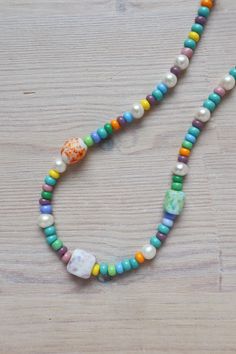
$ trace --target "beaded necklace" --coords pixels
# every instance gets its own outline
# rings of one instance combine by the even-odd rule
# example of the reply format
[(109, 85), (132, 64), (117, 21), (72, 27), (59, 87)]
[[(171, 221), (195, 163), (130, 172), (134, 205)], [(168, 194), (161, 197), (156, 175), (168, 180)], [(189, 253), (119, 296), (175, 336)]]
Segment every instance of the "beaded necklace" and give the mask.
[(197, 112), (191, 126), (188, 130), (178, 154), (178, 160), (173, 170), (171, 189), (166, 192), (163, 205), (163, 217), (160, 224), (158, 224), (156, 234), (150, 238), (150, 242), (142, 247), (133, 257), (125, 259), (115, 264), (97, 263), (94, 255), (81, 249), (77, 249), (72, 252), (68, 249), (58, 237), (53, 214), (52, 203), (53, 191), (62, 173), (66, 171), (67, 165), (75, 164), (84, 158), (89, 148), (99, 143), (127, 125), (137, 119), (141, 119), (145, 113), (155, 106), (160, 104), (170, 89), (175, 87), (182, 72), (188, 68), (198, 42), (200, 39), (214, 3), (214, 0), (202, 0), (195, 21), (180, 53), (176, 59), (174, 65), (152, 92), (139, 102), (134, 103), (130, 111), (125, 112), (117, 118), (112, 120), (83, 138), (72, 138), (67, 140), (62, 147), (60, 156), (55, 160), (54, 165), (45, 178), (42, 188), (40, 203), (40, 215), (38, 220), (38, 224), (43, 230), (46, 237), (46, 241), (57, 254), (64, 264), (66, 264), (68, 272), (76, 276), (86, 279), (92, 275), (99, 278), (106, 279), (139, 268), (140, 264), (155, 257), (157, 252), (167, 237), (177, 217), (184, 208), (185, 195), (183, 188), (184, 177), (188, 174), (188, 163), (189, 157), (198, 137), (205, 125), (209, 120), (212, 113), (221, 101), (227, 91), (231, 90), (235, 86), (236, 74), (236, 67), (232, 68), (229, 73), (221, 81), (218, 87), (209, 95), (208, 99), (204, 101), (202, 106)]

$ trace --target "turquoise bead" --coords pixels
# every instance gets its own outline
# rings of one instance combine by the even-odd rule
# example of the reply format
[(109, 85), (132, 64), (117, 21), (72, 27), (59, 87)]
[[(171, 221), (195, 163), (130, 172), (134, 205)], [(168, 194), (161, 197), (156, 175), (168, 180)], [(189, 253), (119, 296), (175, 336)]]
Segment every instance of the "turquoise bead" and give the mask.
[(161, 242), (156, 236), (152, 236), (150, 240), (150, 244), (154, 246), (155, 248), (159, 249), (161, 246)]
[(204, 27), (201, 25), (196, 23), (192, 25), (191, 31), (196, 32), (200, 35), (202, 35), (203, 31), (204, 31)]
[(119, 262), (117, 264), (116, 262), (115, 268), (116, 266), (116, 271), (119, 275), (120, 274), (124, 273), (124, 269), (122, 264), (123, 263)]
[(44, 234), (45, 232), (46, 237), (56, 234), (56, 230), (55, 226), (51, 225), (53, 226), (50, 226), (44, 229)]
[(209, 16), (210, 12), (209, 8), (204, 6), (203, 6), (199, 8), (198, 11), (198, 15), (201, 16), (208, 18), (207, 17)]
[(131, 269), (131, 265), (129, 259), (124, 259), (122, 262), (123, 267), (124, 271), (130, 271)]
[(193, 50), (196, 48), (196, 42), (192, 39), (189, 38), (185, 40), (184, 45), (185, 47), (190, 48)]
[(166, 226), (162, 224), (159, 224), (157, 228), (157, 230), (161, 233), (165, 234), (166, 235), (169, 233), (170, 229)]
[(189, 128), (188, 133), (192, 135), (197, 138), (200, 134), (201, 131), (197, 128), (192, 126), (192, 127)]
[(208, 109), (212, 112), (215, 110), (216, 106), (214, 102), (208, 99), (204, 101), (203, 106), (204, 107)]
[(157, 100), (155, 101), (161, 101), (163, 98), (163, 93), (160, 91), (162, 90), (156, 89), (152, 92), (152, 96)]
[(236, 80), (236, 67), (232, 68), (229, 72), (229, 74), (235, 78)]
[(102, 128), (98, 128), (97, 131), (98, 134), (101, 139), (103, 139), (107, 138), (108, 134), (106, 130), (104, 129), (106, 128), (100, 127)]
[(46, 176), (44, 180), (46, 184), (53, 186), (55, 186), (57, 182), (58, 181), (50, 176)]
[(139, 266), (139, 264), (135, 258), (133, 257), (134, 258), (130, 258), (129, 261), (131, 265), (132, 269), (137, 269)]
[(211, 93), (208, 98), (210, 100), (214, 102), (216, 104), (214, 105), (218, 105), (221, 101), (221, 98), (218, 94), (214, 93)]
[(105, 263), (101, 263), (100, 266), (100, 273), (103, 275), (107, 275), (108, 271), (108, 265)]
[(49, 245), (50, 245), (55, 241), (57, 240), (57, 235), (52, 235), (48, 237), (47, 236), (46, 240)]
[(196, 140), (195, 136), (194, 136), (191, 134), (186, 134), (185, 137), (185, 139), (193, 144), (197, 143), (196, 142)]

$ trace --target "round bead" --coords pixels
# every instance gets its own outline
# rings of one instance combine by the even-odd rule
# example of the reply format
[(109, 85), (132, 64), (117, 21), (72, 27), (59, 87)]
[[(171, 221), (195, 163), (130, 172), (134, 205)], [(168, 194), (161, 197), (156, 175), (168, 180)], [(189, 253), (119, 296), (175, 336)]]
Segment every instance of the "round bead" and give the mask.
[(91, 136), (92, 135), (88, 135), (84, 137), (83, 140), (87, 147), (90, 147), (94, 145), (94, 142)]
[(182, 183), (183, 183), (184, 179), (184, 177), (183, 176), (173, 175), (172, 178), (173, 182)]
[(137, 260), (133, 257), (129, 259), (129, 261), (131, 265), (132, 269), (137, 269), (139, 266), (139, 262), (138, 264)]
[(208, 99), (204, 101), (203, 106), (204, 107), (211, 111), (212, 112), (215, 110), (216, 106), (214, 102)]
[(123, 115), (123, 117), (127, 123), (131, 123), (132, 122), (134, 118), (132, 114), (129, 112), (124, 112)]
[(67, 264), (69, 261), (72, 255), (73, 254), (69, 251), (68, 251), (62, 256), (61, 260), (62, 260), (64, 264)]
[(142, 250), (142, 253), (145, 259), (150, 260), (154, 258), (156, 254), (156, 248), (151, 244), (147, 244), (143, 246), (141, 252)]
[(221, 96), (216, 93), (211, 93), (208, 98), (208, 99), (212, 101), (217, 105), (221, 102)]
[(187, 175), (189, 169), (187, 165), (185, 163), (177, 162), (173, 170), (173, 173), (179, 176), (183, 176)]
[(168, 88), (172, 88), (176, 86), (177, 82), (177, 78), (175, 74), (174, 76), (174, 74), (170, 72), (166, 74), (163, 80), (163, 81)]
[(92, 138), (94, 143), (98, 144), (101, 140), (101, 139), (97, 132), (95, 131), (91, 133), (91, 138)]
[(203, 35), (202, 34), (204, 30), (204, 27), (200, 24), (196, 23), (194, 23), (191, 28), (192, 31), (198, 33), (199, 35)]
[(171, 67), (170, 72), (174, 74), (177, 78), (179, 78), (181, 74), (181, 70), (180, 67), (176, 66), (172, 66), (174, 67)]
[(108, 134), (105, 129), (104, 127), (101, 127), (97, 129), (97, 132), (100, 138), (102, 139), (106, 139), (108, 135)]
[(45, 183), (51, 186), (55, 186), (57, 182), (58, 181), (54, 178), (50, 176), (46, 176), (44, 180)]
[(229, 72), (230, 75), (234, 77), (235, 81), (236, 79), (236, 67), (233, 67)]
[(159, 85), (158, 83), (157, 89), (158, 89), (164, 94), (166, 94), (168, 92), (168, 88), (164, 83), (160, 83)]
[(171, 189), (177, 191), (182, 191), (183, 187), (183, 184), (182, 183), (174, 182), (173, 182), (171, 186)]
[(38, 224), (41, 228), (45, 228), (50, 226), (54, 224), (54, 217), (50, 214), (40, 214), (38, 220)]
[(110, 123), (106, 123), (104, 126), (104, 128), (109, 136), (110, 135), (113, 133), (113, 129)]
[(101, 263), (100, 266), (100, 273), (103, 275), (107, 275), (108, 269), (108, 265), (105, 263)]
[(83, 141), (81, 138), (71, 138), (66, 141), (62, 147), (61, 152), (62, 157), (63, 161), (67, 164), (74, 164), (82, 160), (85, 156), (87, 152), (87, 146)]
[(188, 129), (188, 133), (191, 134), (197, 138), (200, 134), (201, 131), (197, 128), (192, 126)]
[(166, 234), (163, 234), (159, 232), (157, 232), (156, 237), (162, 242), (164, 242), (166, 240), (167, 236)]
[(142, 105), (139, 103), (134, 103), (131, 110), (131, 113), (135, 119), (139, 119), (143, 117), (144, 113), (144, 109)]
[(57, 235), (53, 234), (55, 235), (50, 235), (50, 236), (46, 238), (46, 243), (47, 241), (48, 245), (50, 245), (56, 241), (57, 239)]
[(43, 191), (49, 192), (53, 192), (53, 188), (54, 190), (53, 186), (47, 184), (43, 184), (42, 187)]
[(156, 104), (156, 100), (152, 95), (148, 95), (147, 97), (146, 95), (146, 98), (150, 105), (153, 106)]
[(225, 96), (226, 92), (223, 88), (219, 86), (220, 87), (215, 88), (214, 91), (214, 92), (220, 96), (222, 98)]
[(54, 162), (53, 169), (58, 172), (61, 173), (65, 172), (67, 167), (67, 166), (63, 160), (62, 160), (61, 156), (58, 156), (55, 160)]
[(198, 10), (198, 15), (200, 16), (204, 16), (202, 17), (208, 18), (208, 17), (210, 13), (210, 12), (209, 8), (205, 6), (201, 6)]
[(53, 210), (52, 209), (52, 205), (44, 205), (40, 207), (40, 212), (43, 214), (52, 214)]
[(188, 157), (180, 155), (178, 155), (178, 161), (183, 163), (188, 164)]
[(155, 89), (152, 93), (152, 95), (155, 99), (157, 101), (161, 101), (163, 99), (163, 95), (162, 91), (158, 90), (160, 89)]
[(142, 99), (140, 102), (144, 109), (146, 111), (150, 110), (151, 107), (150, 104), (147, 99)]
[(210, 117), (211, 119), (211, 114), (210, 110), (204, 107), (202, 107), (196, 112), (195, 117), (195, 118), (204, 123), (208, 121), (209, 121)]
[(117, 119), (117, 121), (121, 127), (124, 127), (126, 124), (126, 120), (121, 116), (120, 115)]
[(199, 34), (197, 32), (191, 31), (188, 36), (189, 38), (194, 40), (195, 42), (199, 42), (200, 38)]
[(120, 129), (121, 127), (117, 121), (116, 119), (112, 119), (114, 120), (110, 120), (112, 121), (110, 122), (113, 129), (114, 130), (116, 131)]
[(192, 49), (187, 47), (183, 47), (185, 48), (182, 48), (181, 53), (182, 54), (186, 56), (190, 59), (192, 58), (193, 54), (194, 53)]
[(116, 270), (115, 265), (111, 264), (109, 264), (108, 267), (108, 275), (112, 277), (114, 277), (116, 274)]
[(205, 26), (205, 25), (207, 22), (207, 18), (206, 18), (203, 16), (197, 16), (195, 19), (195, 23), (197, 23), (203, 26)]
[(192, 143), (193, 144), (197, 143), (196, 142), (196, 138), (192, 135), (190, 134), (186, 134), (185, 136), (185, 140), (186, 140)]
[(213, 6), (214, 5), (212, 0), (202, 0), (201, 2), (201, 6), (208, 7), (210, 10)]
[(184, 45), (184, 46), (193, 50), (196, 48), (196, 42), (192, 39), (189, 38), (185, 40)]
[(169, 213), (170, 212), (164, 211), (164, 218), (167, 218), (174, 221), (176, 219), (177, 215)]
[(135, 258), (138, 262), (139, 263), (141, 264), (144, 263), (145, 260), (143, 255), (142, 252), (138, 251), (137, 253), (136, 251)]
[(204, 123), (199, 120), (195, 119), (194, 119), (192, 123), (192, 127), (193, 126), (199, 129), (199, 130), (203, 130), (204, 126)]
[(158, 249), (160, 248), (162, 244), (161, 242), (156, 236), (152, 236), (150, 240), (150, 244), (153, 246)]
[(189, 149), (183, 148), (181, 147), (179, 151), (179, 154), (183, 156), (189, 157), (191, 152)]
[(55, 226), (51, 225), (53, 226), (46, 227), (44, 230), (44, 234), (45, 232), (46, 237), (56, 234), (56, 230)]
[(53, 169), (52, 168), (49, 172), (49, 177), (51, 177), (56, 180), (60, 178), (60, 173), (57, 171)]
[(168, 234), (170, 230), (169, 227), (166, 226), (162, 224), (159, 224), (157, 228), (157, 229), (159, 232), (167, 235)]
[(234, 88), (236, 82), (234, 77), (233, 76), (228, 74), (229, 75), (227, 75), (221, 80), (220, 85), (224, 90), (228, 91)]
[(122, 265), (125, 272), (128, 271), (132, 270), (131, 269), (131, 265), (129, 261), (129, 259), (125, 259), (122, 261)]
[(39, 204), (42, 205), (47, 205), (51, 204), (51, 201), (46, 199), (41, 198), (40, 200), (39, 198)]
[(116, 271), (119, 275), (120, 274), (124, 273), (124, 271), (123, 267), (122, 262), (118, 262), (117, 264), (116, 262), (115, 268), (116, 266)]
[(97, 262), (93, 267), (92, 271), (92, 275), (96, 277), (97, 276), (99, 275), (100, 270), (100, 266)]
[(192, 143), (186, 140), (185, 139), (182, 143), (182, 147), (183, 147), (190, 150), (192, 149), (193, 145)]
[(49, 192), (43, 191), (42, 190), (41, 195), (43, 199), (51, 200), (53, 195), (52, 196), (52, 192)]
[[(168, 228), (172, 228), (174, 223), (173, 220), (171, 220), (167, 218), (163, 218), (162, 220), (162, 224), (168, 227)], [(178, 175), (177, 177), (179, 177)]]
[(60, 248), (57, 253), (58, 253), (58, 256), (61, 257), (68, 251), (68, 248), (65, 246), (64, 246)]

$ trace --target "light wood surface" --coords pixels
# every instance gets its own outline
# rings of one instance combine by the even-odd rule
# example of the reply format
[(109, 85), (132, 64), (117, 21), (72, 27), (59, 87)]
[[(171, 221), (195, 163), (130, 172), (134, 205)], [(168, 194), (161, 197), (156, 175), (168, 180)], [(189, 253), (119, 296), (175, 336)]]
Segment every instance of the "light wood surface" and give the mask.
[[(0, 181), (1, 209), (0, 240), (0, 354), (135, 354), (140, 353), (236, 354), (236, 188), (236, 91), (232, 92), (224, 101), (202, 135), (192, 155), (190, 172), (186, 181), (187, 202), (185, 210), (168, 240), (154, 261), (141, 268), (137, 272), (103, 284), (96, 281), (82, 281), (69, 276), (64, 267), (45, 243), (42, 234), (36, 225), (38, 213), (38, 198), (42, 181), (63, 141), (70, 136), (83, 136), (130, 107), (133, 102), (150, 92), (171, 66), (187, 35), (196, 13), (200, 1), (178, 0), (97, 0), (93, 1), (57, 0), (0, 0), (0, 123)], [(144, 244), (153, 233), (161, 215), (163, 195), (170, 183), (170, 171), (175, 162), (178, 148), (195, 111), (230, 67), (236, 64), (235, 30), (236, 4), (235, 0), (218, 0), (189, 69), (175, 90), (165, 101), (142, 120), (92, 151), (83, 163), (69, 171), (58, 186), (55, 196), (55, 213), (61, 237), (70, 248), (80, 247), (96, 254), (98, 260), (115, 261), (130, 255)]]

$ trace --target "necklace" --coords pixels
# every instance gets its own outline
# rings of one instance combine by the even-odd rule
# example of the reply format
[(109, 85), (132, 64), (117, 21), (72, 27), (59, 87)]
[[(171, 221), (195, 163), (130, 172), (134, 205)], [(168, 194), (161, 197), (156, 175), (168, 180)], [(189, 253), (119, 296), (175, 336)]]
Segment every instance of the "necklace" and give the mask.
[(194, 23), (181, 51), (170, 70), (164, 77), (161, 83), (148, 95), (138, 103), (134, 103), (131, 109), (83, 138), (73, 138), (66, 140), (61, 149), (61, 155), (55, 160), (54, 165), (45, 178), (39, 202), (40, 206), (40, 215), (38, 221), (38, 225), (43, 229), (47, 242), (60, 258), (67, 266), (68, 272), (79, 277), (86, 279), (91, 276), (107, 278), (138, 268), (144, 261), (153, 259), (169, 233), (174, 224), (176, 218), (181, 212), (184, 206), (185, 196), (183, 189), (184, 178), (188, 172), (188, 160), (192, 149), (205, 124), (210, 118), (212, 113), (225, 95), (226, 91), (230, 90), (235, 86), (236, 72), (236, 68), (231, 69), (229, 74), (225, 76), (219, 85), (203, 104), (196, 114), (195, 118), (185, 137), (181, 147), (179, 151), (178, 160), (173, 170), (171, 189), (166, 192), (164, 203), (164, 214), (160, 224), (157, 227), (156, 235), (150, 238), (150, 243), (146, 244), (133, 256), (115, 264), (97, 263), (94, 255), (86, 251), (79, 249), (74, 250), (72, 254), (58, 237), (53, 214), (52, 203), (53, 191), (62, 173), (66, 171), (67, 165), (75, 164), (84, 158), (89, 148), (97, 144), (136, 119), (141, 119), (145, 113), (155, 106), (160, 104), (169, 90), (175, 87), (182, 72), (188, 68), (198, 42), (202, 35), (208, 18), (213, 7), (213, 0), (202, 0)]

